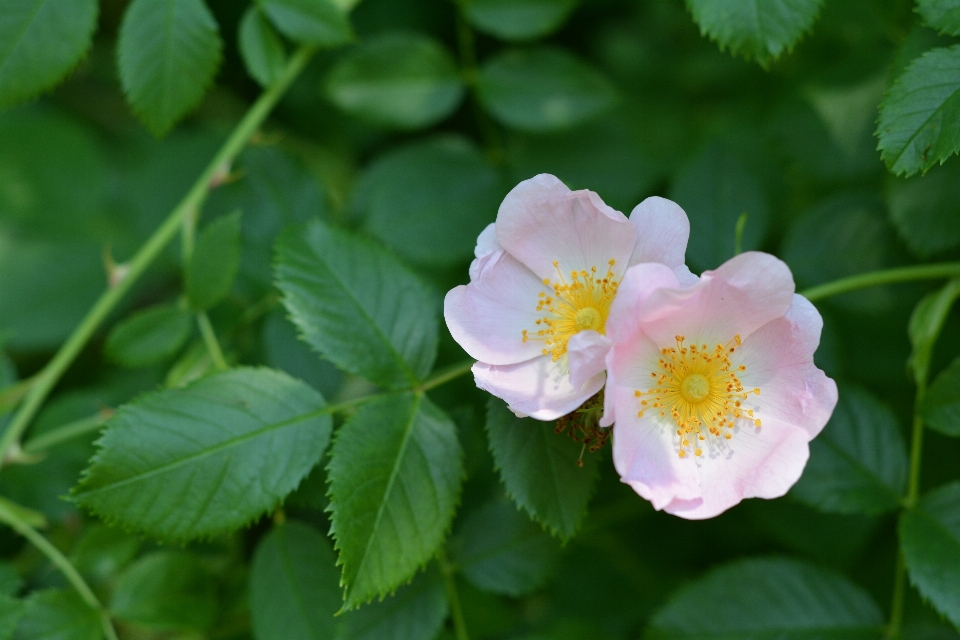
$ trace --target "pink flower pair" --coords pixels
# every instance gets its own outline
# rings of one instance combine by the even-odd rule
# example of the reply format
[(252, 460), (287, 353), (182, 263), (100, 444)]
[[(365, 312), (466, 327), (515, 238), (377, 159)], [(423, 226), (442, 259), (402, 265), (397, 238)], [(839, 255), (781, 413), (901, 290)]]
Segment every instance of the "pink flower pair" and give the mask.
[(823, 324), (817, 310), (798, 294), (788, 267), (772, 255), (746, 252), (698, 278), (683, 265), (690, 225), (684, 211), (671, 200), (646, 198), (628, 217), (610, 208), (592, 191), (571, 191), (552, 175), (540, 175), (515, 186), (502, 203), (496, 221), (480, 234), (468, 285), (453, 288), (445, 298), (445, 318), (452, 336), (478, 362), (472, 367), (478, 386), (505, 400), (515, 413), (549, 421), (572, 412), (606, 385), (602, 426), (613, 426), (613, 460), (621, 479), (657, 508), (690, 519), (712, 518), (747, 497), (780, 497), (799, 479), (809, 454), (808, 443), (825, 426), (837, 401), (836, 385), (812, 364)]

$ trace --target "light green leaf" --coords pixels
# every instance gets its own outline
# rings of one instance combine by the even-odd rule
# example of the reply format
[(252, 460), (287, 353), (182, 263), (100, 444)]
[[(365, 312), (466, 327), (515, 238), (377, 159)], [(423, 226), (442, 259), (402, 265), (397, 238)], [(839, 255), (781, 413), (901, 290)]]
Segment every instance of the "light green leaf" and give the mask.
[(443, 580), (438, 570), (429, 568), (425, 573), (417, 575), (411, 584), (400, 587), (395, 594), (381, 601), (371, 603), (360, 608), (343, 614), (343, 625), (335, 640), (435, 640), (448, 614), (448, 604)]
[(952, 47), (931, 50), (912, 62), (891, 87), (881, 105), (877, 131), (881, 156), (890, 170), (897, 175), (910, 175), (927, 170), (960, 151), (960, 44)]
[(927, 24), (942, 33), (960, 37), (960, 0), (917, 0), (917, 10)]
[(27, 100), (56, 85), (76, 66), (89, 48), (97, 22), (98, 0), (5, 0), (0, 11), (0, 107)]
[(24, 610), (24, 602), (8, 595), (0, 595), (0, 640), (11, 640)]
[(488, 60), (481, 68), (477, 80), (480, 99), (493, 116), (506, 126), (526, 131), (540, 132), (567, 128), (596, 116), (613, 106), (617, 97), (613, 85), (596, 70), (562, 49), (542, 47), (533, 49), (507, 51)]
[(240, 256), (240, 213), (236, 212), (219, 218), (205, 227), (198, 235), (194, 249), (186, 268), (186, 292), (192, 307), (201, 311), (210, 309), (223, 299), (229, 292), (239, 266)]
[(120, 29), (118, 45), (118, 63), (122, 87), (134, 110), (157, 137), (166, 134), (178, 120), (199, 103), (213, 79), (221, 60), (222, 45), (216, 21), (202, 0), (134, 0), (126, 11)]
[(898, 508), (905, 488), (907, 473), (907, 453), (895, 416), (889, 408), (864, 391), (854, 388), (841, 388), (838, 405), (823, 432), (810, 443), (810, 459), (799, 482), (793, 488), (792, 495), (802, 501), (825, 512), (851, 514), (878, 514)]
[(960, 582), (960, 482), (954, 482), (936, 490), (920, 499), (918, 506), (902, 514), (899, 527), (900, 545), (911, 582), (929, 603), (956, 626), (960, 628), (960, 591), (957, 587)]
[(125, 366), (134, 368), (148, 366), (162, 361), (172, 356), (181, 349), (191, 335), (193, 324), (193, 317), (186, 309), (174, 304), (154, 306), (135, 313), (114, 327), (108, 336), (105, 346), (105, 352), (114, 361)]
[(356, 213), (365, 217), (367, 230), (403, 257), (422, 264), (458, 264), (471, 259), (478, 234), (495, 219), (499, 198), (503, 194), (500, 176), (474, 143), (460, 137), (445, 136), (419, 141), (386, 153), (375, 160), (362, 174), (354, 189), (351, 207)]
[(945, 166), (932, 168), (928, 173), (905, 180), (894, 180), (888, 199), (891, 219), (900, 235), (914, 254), (921, 258), (927, 258), (960, 245), (960, 166), (955, 162)]
[(144, 395), (117, 410), (98, 443), (99, 450), (74, 492), (76, 502), (105, 518), (158, 537), (183, 540), (232, 531), (277, 505), (319, 461), (329, 440), (331, 423), (323, 397), (310, 387), (279, 372), (266, 369), (240, 368), (202, 379), (185, 388), (164, 390)]
[(452, 57), (442, 44), (426, 36), (410, 34), (387, 34), (367, 40), (340, 59), (330, 72), (325, 85), (326, 94), (331, 101), (343, 110), (375, 123), (402, 129), (415, 129), (427, 127), (444, 119), (456, 110), (464, 95), (464, 86)]
[(884, 629), (884, 619), (880, 610), (867, 593), (841, 575), (793, 560), (769, 558), (741, 560), (715, 569), (696, 581), (680, 589), (653, 618), (647, 638), (662, 640), (876, 640)]
[(97, 612), (84, 602), (74, 590), (59, 590), (54, 589), (35, 592), (25, 601), (22, 613), (14, 636), (16, 640), (101, 640), (102, 636), (100, 621)]
[(922, 412), (923, 418), (927, 426), (936, 431), (945, 435), (956, 437), (960, 437), (960, 357), (945, 370), (939, 374), (927, 391), (923, 399)]
[(287, 522), (275, 527), (259, 544), (253, 558), (249, 578), (250, 606), (253, 631), (256, 640), (329, 640), (334, 637), (336, 622), (334, 615), (340, 607), (341, 600), (335, 556), (327, 539), (310, 526), (296, 522)]
[(353, 33), (344, 10), (332, 0), (257, 0), (258, 5), (283, 34), (300, 43), (332, 47), (345, 44), (352, 39)]
[(184, 551), (161, 550), (148, 554), (126, 569), (121, 575), (113, 592), (110, 609), (119, 618), (157, 630), (205, 630), (215, 622), (217, 613), (217, 583), (195, 554)]
[(330, 456), (329, 475), (333, 534), (343, 570), (342, 583), (345, 589), (345, 608), (353, 608), (374, 598), (385, 596), (413, 577), (417, 570), (432, 558), (448, 532), (459, 496), (463, 470), (462, 451), (458, 442), (456, 426), (423, 395), (406, 393), (383, 396), (365, 405), (339, 430)]
[(473, 514), (465, 521), (458, 537), (454, 559), (465, 578), (481, 590), (513, 596), (521, 596), (542, 586), (559, 559), (560, 545), (513, 504), (505, 500), (496, 500)]
[(278, 286), (284, 294), (284, 304), (305, 340), (325, 357), (345, 370), (388, 388), (407, 388), (415, 386), (430, 372), (435, 357), (438, 327), (433, 296), (414, 274), (390, 255), (363, 238), (316, 221), (307, 227), (286, 232), (278, 241), (275, 272)]
[(562, 25), (576, 6), (578, 0), (467, 0), (465, 4), (467, 17), (471, 24), (480, 31), (504, 40), (513, 41), (529, 40), (550, 34)]
[(554, 423), (518, 418), (498, 399), (490, 398), (487, 407), (486, 429), (495, 464), (511, 498), (549, 531), (563, 540), (572, 538), (583, 519), (598, 475), (600, 455), (584, 453), (582, 469), (577, 463), (583, 448), (563, 434), (554, 433)]
[(680, 172), (670, 192), (670, 197), (683, 207), (690, 219), (691, 232), (687, 252), (687, 263), (695, 272), (715, 268), (734, 255), (737, 222), (744, 212), (748, 216), (742, 239), (742, 250), (752, 250), (758, 248), (764, 240), (769, 220), (769, 207), (761, 184), (734, 153), (722, 145), (712, 144)]
[(269, 86), (279, 78), (287, 64), (287, 53), (282, 40), (262, 12), (255, 6), (250, 6), (241, 19), (238, 36), (240, 52), (248, 73), (263, 87)]
[(790, 51), (806, 32), (810, 31), (824, 0), (726, 0), (719, 2), (712, 0), (687, 0), (688, 6), (703, 35), (717, 42), (722, 50), (729, 49), (733, 54), (756, 60), (765, 69), (786, 51)]
[(929, 294), (920, 300), (911, 315), (908, 327), (908, 333), (913, 349), (908, 363), (914, 374), (914, 378), (918, 387), (925, 388), (928, 380), (930, 362), (935, 343), (943, 327), (952, 306), (960, 295), (960, 278), (948, 282), (941, 290)]

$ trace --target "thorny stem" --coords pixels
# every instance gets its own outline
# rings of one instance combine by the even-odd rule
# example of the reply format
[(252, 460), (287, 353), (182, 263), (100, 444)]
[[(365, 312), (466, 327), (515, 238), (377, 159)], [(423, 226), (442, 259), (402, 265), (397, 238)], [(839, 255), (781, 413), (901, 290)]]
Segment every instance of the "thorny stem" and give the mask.
[(296, 52), (277, 81), (260, 96), (234, 130), (185, 197), (128, 263), (126, 274), (106, 290), (53, 358), (37, 376), (22, 405), (0, 440), (0, 466), (6, 456), (19, 442), (22, 435), (48, 395), (96, 331), (129, 290), (180, 230), (186, 217), (194, 213), (207, 196), (212, 181), (224, 167), (229, 166), (261, 125), (286, 90), (304, 67), (314, 51), (313, 47), (304, 47)]
[(920, 265), (883, 270), (860, 274), (820, 285), (810, 288), (800, 293), (810, 301), (814, 301), (863, 288), (917, 280), (950, 278), (960, 276), (960, 262)]
[(469, 636), (467, 630), (460, 602), (455, 580), (455, 568), (448, 560), (445, 550), (441, 547), (437, 557), (441, 572), (443, 574), (456, 637), (457, 640), (469, 640)]

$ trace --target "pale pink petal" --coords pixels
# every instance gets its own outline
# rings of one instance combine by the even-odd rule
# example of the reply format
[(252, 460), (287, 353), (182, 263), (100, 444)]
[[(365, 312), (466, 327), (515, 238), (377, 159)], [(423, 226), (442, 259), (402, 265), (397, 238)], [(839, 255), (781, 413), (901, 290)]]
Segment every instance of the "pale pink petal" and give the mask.
[(574, 388), (582, 387), (588, 380), (606, 369), (606, 357), (610, 347), (610, 340), (596, 331), (585, 330), (579, 332), (570, 338), (567, 344), (567, 352), (569, 364), (569, 372), (571, 383)]
[(673, 268), (673, 272), (677, 277), (681, 288), (687, 288), (697, 284), (700, 279), (697, 275), (693, 274), (685, 264), (677, 267)]
[(700, 481), (701, 494), (698, 499), (680, 495), (663, 507), (666, 512), (688, 519), (704, 519), (716, 516), (737, 504), (743, 499), (756, 497), (769, 499), (783, 496), (798, 480), (809, 457), (808, 434), (804, 430), (776, 420), (765, 422), (763, 427), (757, 429), (749, 421), (739, 420), (732, 441), (722, 440), (723, 448), (711, 450), (705, 448), (703, 456), (696, 458)]
[(629, 265), (648, 262), (662, 263), (672, 268), (683, 265), (690, 231), (689, 220), (682, 208), (674, 202), (660, 197), (653, 196), (646, 199), (634, 208), (630, 215), (629, 220), (637, 230), (636, 244)]
[(494, 260), (499, 253), (503, 251), (500, 245), (496, 235), (495, 223), (490, 223), (479, 235), (475, 249), (475, 258), (472, 262), (469, 268), (469, 274), (471, 281), (476, 280), (482, 271), (485, 265)]
[(557, 280), (560, 275), (567, 279), (573, 270), (580, 271), (596, 267), (599, 273), (605, 273), (610, 260), (615, 260), (614, 274), (619, 276), (627, 266), (635, 245), (636, 230), (623, 214), (603, 204), (596, 194), (586, 191), (571, 192), (554, 176), (542, 174), (518, 184), (507, 196), (499, 208), (496, 224), (496, 233), (503, 248), (527, 266), (542, 279)]
[(573, 411), (603, 387), (605, 378), (603, 372), (591, 378), (581, 387), (576, 388), (571, 384), (564, 358), (555, 363), (550, 356), (541, 356), (522, 363), (504, 366), (495, 366), (479, 362), (472, 367), (477, 386), (506, 401), (510, 409), (516, 413), (529, 416), (539, 420), (553, 420)]
[(456, 287), (448, 292), (444, 301), (444, 317), (451, 335), (470, 356), (481, 361), (498, 365), (512, 364), (528, 360), (542, 354), (543, 344), (535, 340), (523, 341), (523, 329), (536, 334), (535, 321), (539, 314), (536, 310), (538, 295), (543, 289), (542, 282), (528, 269), (503, 251), (493, 255), (480, 271), (478, 278), (468, 285)]

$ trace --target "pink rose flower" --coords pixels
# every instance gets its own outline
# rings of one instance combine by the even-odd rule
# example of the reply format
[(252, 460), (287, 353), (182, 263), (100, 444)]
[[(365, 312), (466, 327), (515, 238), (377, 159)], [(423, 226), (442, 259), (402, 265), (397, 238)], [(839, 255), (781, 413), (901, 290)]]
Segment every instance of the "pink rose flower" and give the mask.
[(657, 508), (688, 519), (711, 518), (749, 497), (772, 498), (782, 496), (799, 479), (809, 455), (808, 442), (822, 430), (837, 403), (837, 385), (813, 364), (813, 355), (819, 343), (823, 320), (813, 305), (796, 293), (789, 267), (773, 256), (751, 251), (731, 259), (716, 270), (705, 272), (699, 282), (685, 289), (672, 270), (660, 264), (638, 264), (625, 274), (607, 320), (607, 334), (613, 343), (607, 362), (609, 376), (602, 425), (613, 424), (613, 462), (623, 481)]
[(452, 289), (445, 298), (444, 317), (452, 336), (477, 363), (472, 367), (477, 386), (505, 400), (514, 412), (547, 421), (570, 413), (604, 386), (606, 361), (610, 343), (606, 335), (607, 317), (627, 267), (644, 262), (659, 262), (680, 281), (696, 281), (683, 264), (690, 227), (686, 215), (676, 203), (660, 198), (649, 198), (635, 208), (629, 218), (605, 205), (597, 194), (586, 190), (572, 192), (554, 176), (543, 174), (520, 183), (503, 200), (495, 223), (481, 233), (470, 270), (470, 284)]

